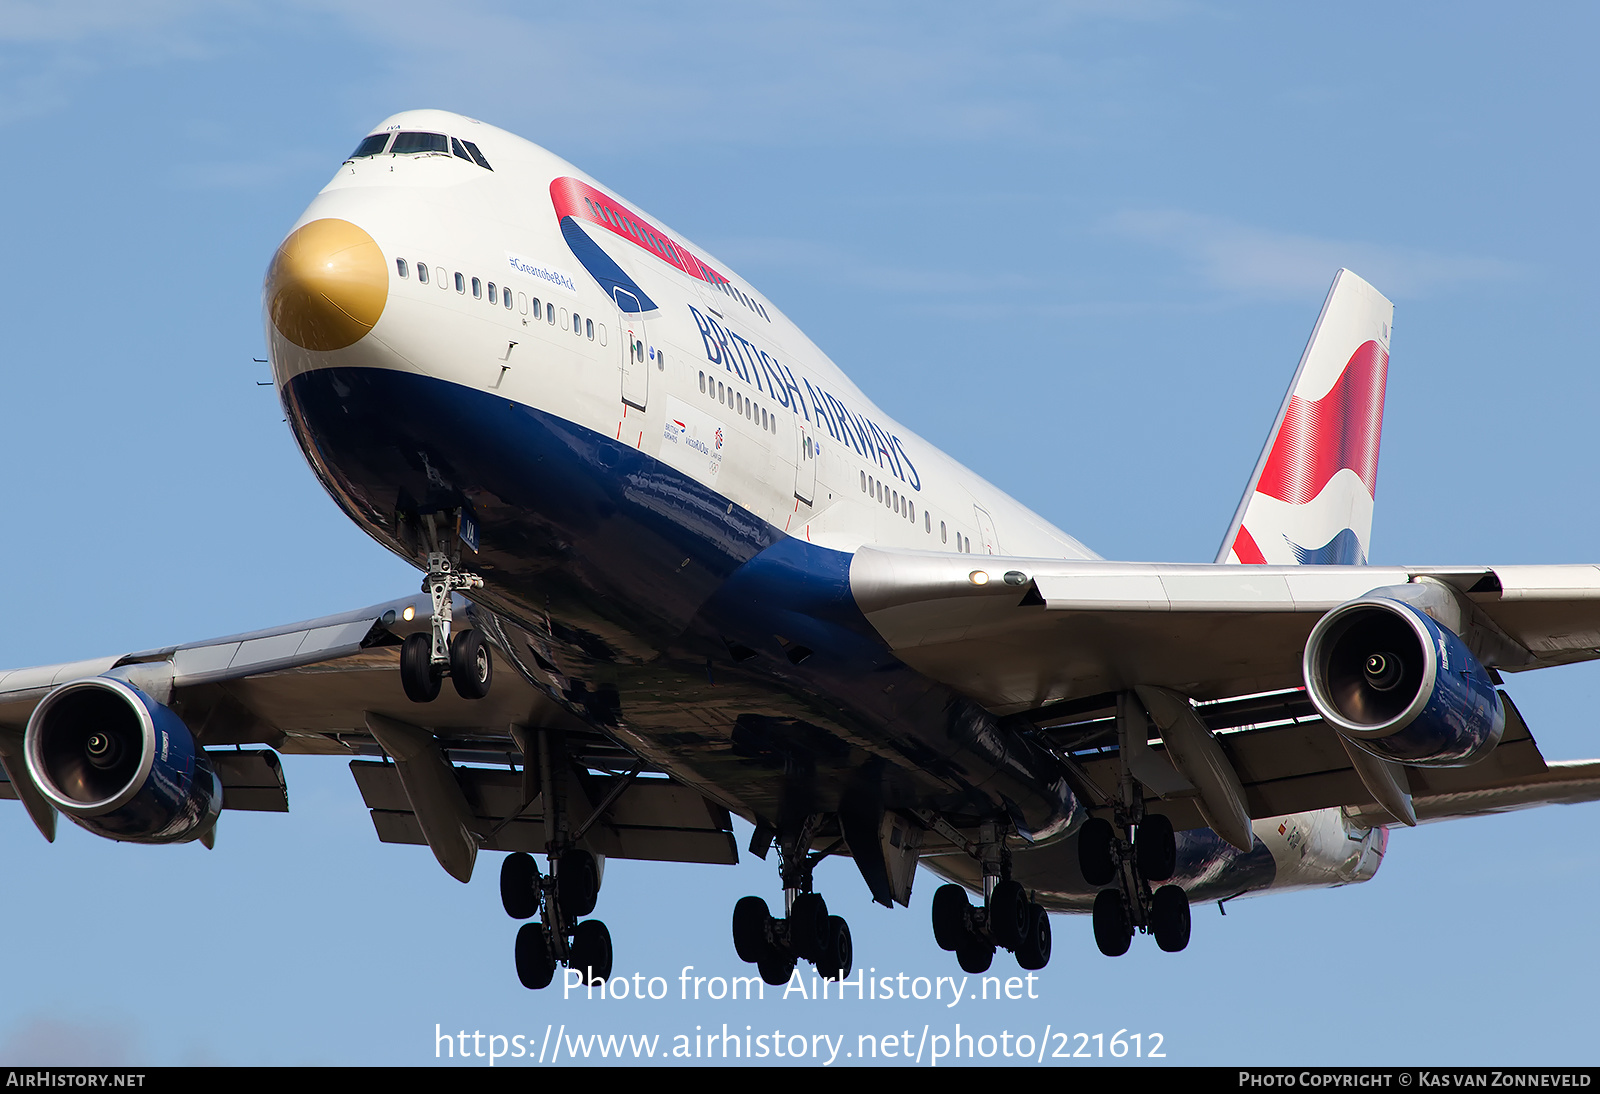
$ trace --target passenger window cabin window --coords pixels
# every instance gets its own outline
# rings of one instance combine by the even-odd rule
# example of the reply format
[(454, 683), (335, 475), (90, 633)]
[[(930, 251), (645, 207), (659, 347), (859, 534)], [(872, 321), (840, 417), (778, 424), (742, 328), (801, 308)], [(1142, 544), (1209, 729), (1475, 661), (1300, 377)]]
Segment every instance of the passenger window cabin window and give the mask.
[(580, 317), (575, 311), (573, 314), (572, 331), (576, 336), (582, 337), (582, 329)]
[(924, 513), (925, 523), (925, 531), (927, 534), (931, 534), (931, 515), (926, 509)]
[(607, 333), (605, 325), (602, 323), (598, 325), (598, 338), (600, 345), (604, 346), (607, 345)]
[(545, 316), (548, 324), (553, 325), (556, 323), (556, 314), (557, 308), (553, 305), (545, 305)]
[(436, 263), (434, 267), (436, 274), (436, 283), (441, 290), (448, 290), (450, 279), (448, 272), (444, 266)]
[(948, 542), (947, 529), (945, 521), (941, 521), (941, 542), (946, 543)]
[(594, 340), (595, 334), (594, 327), (594, 323), (592, 319), (585, 321), (585, 331), (586, 337), (590, 340)]
[(490, 282), (487, 285), (488, 300), (491, 305), (499, 304), (496, 283)]
[(703, 369), (699, 374), (699, 388), (702, 393), (705, 393), (706, 387), (706, 378)]
[(426, 264), (418, 262), (417, 267), (417, 278), (421, 284), (428, 284), (428, 268)]
[[(533, 316), (536, 320), (542, 318), (540, 298), (532, 298), (532, 312)], [(527, 311), (526, 307), (524, 307), (523, 311)]]
[(719, 382), (717, 385), (717, 392), (719, 403), (726, 403), (726, 398), (725, 387), (723, 383)]
[(665, 353), (657, 348), (655, 355), (658, 371), (664, 371)]
[(398, 276), (403, 279), (408, 278), (408, 264), (406, 259), (402, 258), (396, 258), (396, 265)]
[(457, 271), (454, 275), (455, 288), (458, 293), (464, 294), (466, 290), (466, 283), (464, 275)]
[(561, 329), (565, 330), (569, 329), (568, 322), (568, 311), (563, 307), (560, 311), (560, 325)]
[(475, 299), (481, 299), (483, 294), (483, 284), (479, 278), (473, 277), (471, 280), (472, 294)]
[(866, 475), (864, 471), (860, 471), (860, 488), (862, 492), (866, 492), (867, 487), (866, 482)]
[[(520, 313), (526, 315), (528, 312), (528, 300), (525, 294), (519, 292), (517, 295), (517, 305)], [(509, 292), (507, 295), (507, 306), (510, 307)]]

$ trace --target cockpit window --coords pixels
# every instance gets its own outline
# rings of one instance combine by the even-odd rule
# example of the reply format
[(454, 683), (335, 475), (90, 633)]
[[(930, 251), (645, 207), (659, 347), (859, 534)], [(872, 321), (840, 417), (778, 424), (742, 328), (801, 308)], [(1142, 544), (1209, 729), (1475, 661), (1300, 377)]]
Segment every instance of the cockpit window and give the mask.
[(477, 146), (473, 142), (467, 141), (463, 141), (462, 143), (473, 159), (479, 166), (492, 171), (492, 168)]
[(451, 149), (454, 155), (469, 162), (473, 162), (465, 149), (462, 142), (457, 138), (450, 138)]
[(348, 158), (352, 159), (373, 156), (381, 153), (388, 143), (391, 134), (387, 133), (372, 134), (362, 140), (355, 151)]
[(399, 132), (395, 137), (394, 143), (390, 151), (395, 154), (438, 152), (448, 154), (449, 150), (448, 138), (444, 134), (420, 132)]

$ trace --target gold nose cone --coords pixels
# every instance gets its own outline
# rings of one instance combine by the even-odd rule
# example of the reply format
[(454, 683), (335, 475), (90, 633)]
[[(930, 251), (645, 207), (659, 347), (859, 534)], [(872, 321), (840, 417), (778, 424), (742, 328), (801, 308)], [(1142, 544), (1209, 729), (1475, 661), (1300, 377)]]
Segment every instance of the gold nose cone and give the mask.
[(282, 335), (302, 348), (327, 351), (354, 344), (374, 327), (385, 308), (388, 292), (388, 267), (381, 249), (363, 229), (343, 219), (327, 218), (307, 223), (293, 232), (279, 247), (269, 268), (266, 281), (267, 310), (273, 324)]

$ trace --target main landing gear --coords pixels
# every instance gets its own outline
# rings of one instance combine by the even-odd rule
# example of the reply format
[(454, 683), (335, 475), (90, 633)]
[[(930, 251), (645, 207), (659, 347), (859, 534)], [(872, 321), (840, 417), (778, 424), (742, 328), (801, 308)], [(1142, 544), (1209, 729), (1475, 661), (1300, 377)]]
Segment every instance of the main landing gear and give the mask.
[(595, 910), (600, 884), (595, 856), (584, 850), (571, 848), (549, 859), (550, 872), (542, 877), (534, 856), (522, 852), (510, 853), (502, 863), (500, 882), (503, 907), (513, 919), (529, 920), (543, 909), (542, 921), (525, 923), (516, 934), (515, 961), (519, 981), (530, 990), (549, 986), (560, 963), (583, 972), (585, 982), (610, 979), (614, 963), (610, 932), (602, 920), (582, 918)]
[[(1186, 892), (1176, 884), (1162, 884), (1152, 891), (1151, 883), (1167, 882), (1176, 870), (1176, 841), (1170, 820), (1162, 814), (1144, 814), (1138, 823), (1132, 825), (1133, 840), (1122, 838), (1111, 822), (1101, 818), (1091, 818), (1079, 832), (1079, 865), (1087, 883), (1100, 888), (1093, 907), (1093, 927), (1097, 944), (1103, 954), (1115, 957), (1127, 952), (1134, 934), (1141, 928), (1152, 934), (1161, 950), (1178, 953), (1188, 945), (1191, 930), (1190, 909)], [(1122, 832), (1130, 831), (1123, 809), (1117, 811)]]
[(853, 950), (849, 926), (842, 917), (830, 914), (823, 896), (813, 890), (813, 867), (836, 848), (813, 854), (809, 849), (816, 818), (812, 818), (788, 838), (780, 837), (780, 871), (785, 891), (785, 918), (773, 917), (764, 899), (754, 896), (743, 897), (735, 906), (732, 921), (733, 944), (740, 959), (756, 965), (764, 982), (776, 986), (788, 983), (799, 959), (811, 962), (823, 979), (840, 980), (848, 976), (853, 966)]
[(521, 851), (509, 854), (502, 863), (500, 882), (502, 905), (511, 919), (528, 920), (539, 914), (540, 921), (523, 923), (515, 940), (515, 964), (519, 980), (527, 989), (547, 988), (560, 964), (581, 971), (585, 983), (610, 980), (613, 968), (613, 949), (609, 929), (599, 919), (583, 919), (594, 911), (601, 885), (601, 863), (593, 854), (577, 845), (591, 824), (616, 798), (631, 779), (615, 789), (578, 828), (570, 828), (563, 779), (557, 778), (553, 760), (564, 756), (560, 735), (546, 730), (513, 731), (523, 749), (525, 781), (530, 802), (536, 786), (543, 805), (548, 872), (541, 875), (535, 856)]
[[(411, 634), (404, 640), (401, 650), (401, 679), (407, 697), (417, 703), (432, 702), (440, 693), (442, 677), (448, 675), (461, 698), (472, 700), (487, 697), (492, 679), (492, 658), (480, 632), (470, 628), (451, 634), (453, 592), (483, 587), (482, 577), (459, 569), (459, 551), (449, 553), (433, 548), (428, 553), (428, 569), (422, 588), (432, 600), (431, 634)], [(431, 514), (426, 519), (430, 539), (437, 539)]]
[(955, 952), (962, 969), (973, 974), (987, 972), (998, 947), (1013, 952), (1020, 967), (1029, 971), (1043, 969), (1049, 961), (1053, 947), (1048, 912), (1030, 897), (1022, 885), (1011, 877), (1010, 856), (999, 825), (986, 824), (982, 841), (974, 850), (984, 869), (985, 905), (972, 907), (962, 885), (948, 884), (936, 891), (931, 909), (935, 940), (942, 949)]

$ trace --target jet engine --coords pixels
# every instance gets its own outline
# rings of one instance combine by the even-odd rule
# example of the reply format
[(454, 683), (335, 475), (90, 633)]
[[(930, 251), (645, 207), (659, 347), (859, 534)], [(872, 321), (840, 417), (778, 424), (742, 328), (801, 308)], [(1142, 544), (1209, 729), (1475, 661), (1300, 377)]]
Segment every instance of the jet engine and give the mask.
[(1506, 723), (1501, 698), (1486, 670), (1456, 634), (1413, 605), (1375, 592), (1329, 611), (1312, 630), (1304, 652), (1303, 673), (1309, 696), (1324, 720), (1358, 748), (1381, 758), (1417, 766), (1465, 766), (1483, 758), (1499, 743)]
[(36, 706), (25, 731), (25, 755), (29, 774), (46, 797), (73, 821), (97, 835), (121, 841), (141, 843), (175, 843), (196, 839), (210, 830), (222, 805), (222, 783), (179, 715), (121, 680), (96, 676), (61, 685)]

